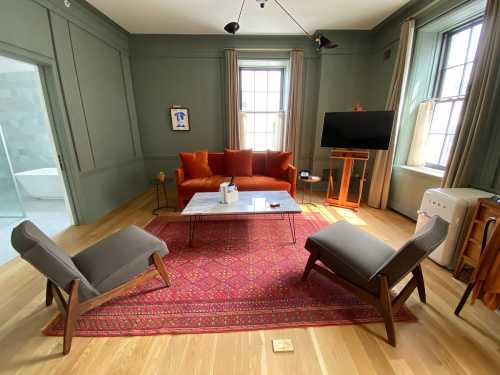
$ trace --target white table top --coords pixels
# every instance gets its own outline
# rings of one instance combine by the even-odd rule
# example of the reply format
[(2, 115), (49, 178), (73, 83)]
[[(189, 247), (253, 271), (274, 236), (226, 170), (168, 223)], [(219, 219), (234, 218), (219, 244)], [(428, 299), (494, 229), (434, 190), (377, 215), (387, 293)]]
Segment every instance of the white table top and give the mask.
[[(196, 193), (182, 212), (181, 215), (213, 215), (236, 214), (255, 214), (262, 213), (266, 214), (277, 213), (299, 213), (303, 211), (287, 191), (246, 191), (244, 192), (239, 192), (239, 200), (228, 204), (220, 203), (221, 197), (219, 192), (210, 192)], [(280, 203), (280, 207), (271, 208), (269, 203)]]

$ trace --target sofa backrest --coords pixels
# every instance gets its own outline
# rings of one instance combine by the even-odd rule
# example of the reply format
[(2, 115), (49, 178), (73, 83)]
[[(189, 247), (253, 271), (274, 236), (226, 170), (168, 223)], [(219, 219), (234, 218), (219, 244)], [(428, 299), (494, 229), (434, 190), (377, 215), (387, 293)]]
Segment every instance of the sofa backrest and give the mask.
[[(225, 176), (225, 163), (224, 152), (214, 152), (212, 153), (208, 153), (208, 162), (211, 169), (214, 174)], [(252, 173), (255, 175), (266, 175), (266, 152), (253, 152), (253, 158)]]

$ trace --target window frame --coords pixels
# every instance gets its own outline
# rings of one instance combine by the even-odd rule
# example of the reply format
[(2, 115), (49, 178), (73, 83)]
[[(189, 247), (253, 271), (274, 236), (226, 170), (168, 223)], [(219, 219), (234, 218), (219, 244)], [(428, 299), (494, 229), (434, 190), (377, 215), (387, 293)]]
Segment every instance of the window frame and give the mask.
[[(264, 114), (273, 113), (284, 113), (285, 111), (284, 101), (285, 95), (285, 79), (286, 67), (269, 67), (261, 66), (257, 67), (245, 66), (239, 66), (239, 93), (240, 97), (239, 104), (239, 111), (246, 113), (266, 113)], [(242, 99), (243, 95), (242, 82), (242, 71), (267, 71), (279, 71), (281, 74), (281, 80), (280, 87), (281, 85), (280, 96), (280, 107), (279, 111), (244, 111), (242, 106), (243, 104)], [(251, 92), (256, 93), (255, 89)], [(267, 90), (266, 93), (270, 93)]]
[[(440, 151), (439, 160), (441, 160), (445, 147), (446, 139), (448, 136), (456, 133), (449, 133), (454, 108), (457, 102), (461, 101), (463, 102), (468, 92), (468, 86), (465, 90), (465, 94), (461, 95), (463, 89), (466, 65), (472, 62), (466, 60), (471, 47), (472, 35), (469, 36), (466, 52), (466, 58), (464, 63), (447, 67), (446, 64), (449, 54), (452, 37), (457, 34), (467, 29), (471, 29), (480, 24), (484, 24), (484, 17), (480, 16), (463, 24), (443, 33), (440, 47), (439, 48), (439, 58), (437, 66), (437, 70), (433, 84), (432, 95), (432, 99), (436, 104), (441, 103), (451, 102), (452, 104), (448, 118), (445, 133), (432, 133), (430, 127), (427, 140), (431, 134), (444, 134), (444, 139)], [(452, 96), (440, 96), (441, 91), (444, 83), (444, 79), (446, 71), (452, 68), (462, 66), (461, 78), (458, 95)], [(446, 170), (446, 165), (430, 163), (425, 162), (425, 167), (440, 170)], [(472, 70), (476, 62), (474, 58)], [(433, 118), (435, 113), (434, 111)]]

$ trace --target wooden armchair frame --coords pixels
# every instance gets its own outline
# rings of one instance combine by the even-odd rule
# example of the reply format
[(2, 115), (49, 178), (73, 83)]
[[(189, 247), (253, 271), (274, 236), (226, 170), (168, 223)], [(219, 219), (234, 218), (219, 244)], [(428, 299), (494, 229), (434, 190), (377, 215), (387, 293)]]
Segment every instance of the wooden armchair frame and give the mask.
[[(315, 263), (319, 258), (317, 253), (312, 252), (307, 263), (302, 277), (302, 281), (306, 280), (311, 270), (313, 269), (354, 294), (361, 299), (377, 308), (377, 309), (383, 317), (388, 339), (388, 343), (393, 346), (396, 346), (396, 339), (393, 315), (397, 313), (415, 289), (417, 289), (421, 302), (426, 303), (426, 296), (424, 280), (422, 270), (419, 263), (411, 270), (390, 286), (387, 275), (381, 274), (378, 275), (379, 283), (379, 294), (378, 296), (366, 290), (361, 288), (340, 276), (322, 266)], [(410, 272), (414, 275), (396, 297), (392, 298), (390, 290), (395, 285)]]
[(157, 251), (151, 255), (151, 261), (156, 267), (133, 278), (127, 282), (107, 292), (81, 303), (78, 300), (78, 292), (80, 284), (80, 279), (74, 279), (71, 283), (69, 295), (66, 301), (61, 291), (50, 279), (47, 280), (46, 299), (46, 305), (50, 306), (54, 299), (64, 320), (64, 331), (63, 352), (64, 356), (70, 352), (73, 335), (78, 317), (82, 314), (118, 296), (126, 291), (135, 287), (149, 280), (159, 274), (168, 288), (170, 285), (170, 279), (161, 255)]

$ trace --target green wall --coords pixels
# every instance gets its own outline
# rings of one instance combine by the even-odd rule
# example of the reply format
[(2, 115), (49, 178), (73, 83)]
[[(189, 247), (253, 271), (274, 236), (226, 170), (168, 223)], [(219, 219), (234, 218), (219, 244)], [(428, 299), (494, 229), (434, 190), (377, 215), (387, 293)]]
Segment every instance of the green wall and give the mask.
[[(304, 37), (287, 36), (275, 37), (271, 36), (263, 37), (212, 35), (202, 36), (170, 35), (132, 35), (130, 41), (132, 71), (144, 157), (148, 176), (154, 176), (161, 168), (171, 174), (178, 165), (178, 152), (207, 148), (211, 151), (222, 151), (226, 143), (226, 125), (224, 106), (224, 48), (261, 49), (272, 49), (301, 48), (305, 49), (303, 119), (301, 153), (300, 164), (307, 167), (310, 163), (313, 129), (316, 123), (316, 107), (318, 87), (319, 56), (316, 52), (312, 43)], [(191, 132), (172, 132), (168, 110), (173, 104), (190, 108)], [(247, 57), (270, 58), (285, 58), (287, 53), (277, 51), (269, 51), (255, 52), (247, 51), (241, 53)]]
[[(443, 33), (471, 19), (475, 18), (483, 12), (485, 1), (450, 0), (446, 2), (442, 1), (434, 4), (430, 2), (415, 3), (397, 13), (386, 22), (376, 29), (375, 44), (381, 46), (386, 44), (394, 46), (394, 53), (399, 41), (399, 26), (403, 19), (411, 15), (415, 15), (417, 30), (412, 62), (404, 105), (390, 190), (389, 207), (407, 216), (415, 219), (424, 191), (430, 188), (439, 187), (441, 183), (441, 178), (405, 167), (412, 139), (418, 104), (432, 95), (432, 84), (436, 70), (438, 57), (436, 53)], [(500, 143), (500, 132), (495, 125), (493, 114), (489, 133), (482, 135), (482, 150), (486, 151), (478, 155), (468, 155), (476, 158), (474, 163), (477, 167), (477, 174), (469, 181), (469, 185), (492, 191), (500, 191), (499, 175)]]
[[(340, 46), (334, 50), (318, 52), (307, 38), (299, 36), (187, 36), (132, 35), (130, 41), (132, 70), (142, 144), (148, 177), (163, 169), (170, 173), (178, 166), (178, 152), (207, 148), (212, 151), (224, 150), (226, 135), (223, 83), (224, 63), (223, 56), (224, 48), (255, 49), (280, 49), (303, 48), (305, 52), (304, 94), (299, 168), (311, 168), (320, 175), (328, 166), (329, 150), (320, 148), (320, 139), (325, 111), (350, 110), (354, 102), (361, 102), (368, 108), (382, 109), (379, 103), (371, 103), (371, 93), (366, 86), (371, 81), (373, 61), (382, 57), (373, 55), (371, 31), (348, 31), (325, 31), (329, 38), (338, 42)], [(184, 133), (171, 131), (168, 110), (174, 104), (190, 107), (191, 131)], [(244, 52), (261, 58), (286, 57), (286, 52)], [(385, 80), (376, 88), (381, 92), (389, 86)]]
[(127, 33), (83, 3), (73, 0), (70, 9), (64, 7), (62, 0), (2, 0), (0, 7), (0, 54), (38, 64), (41, 68), (49, 106), (52, 116), (51, 121), (59, 151), (63, 159), (66, 172), (66, 183), (73, 201), (78, 221), (82, 223), (91, 222), (143, 191), (147, 186), (135, 110), (135, 101), (131, 80)]

